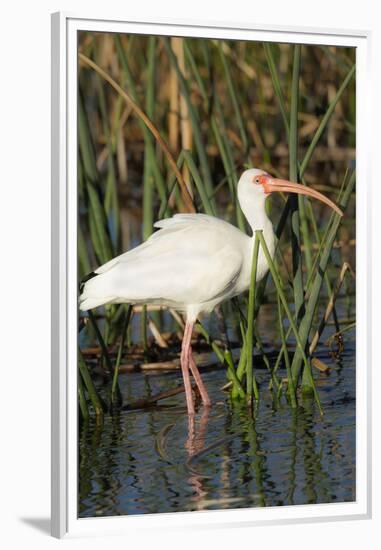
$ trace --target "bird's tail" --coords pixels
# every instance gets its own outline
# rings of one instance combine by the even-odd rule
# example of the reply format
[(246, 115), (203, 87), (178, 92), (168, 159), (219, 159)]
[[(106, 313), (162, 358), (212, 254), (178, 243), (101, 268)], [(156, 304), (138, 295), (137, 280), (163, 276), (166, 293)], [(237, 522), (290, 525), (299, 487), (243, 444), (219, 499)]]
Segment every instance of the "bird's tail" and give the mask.
[(80, 310), (84, 311), (110, 303), (114, 300), (114, 296), (108, 296), (105, 292), (107, 285), (104, 280), (106, 274), (102, 275), (92, 272), (81, 281), (80, 285), (79, 306)]

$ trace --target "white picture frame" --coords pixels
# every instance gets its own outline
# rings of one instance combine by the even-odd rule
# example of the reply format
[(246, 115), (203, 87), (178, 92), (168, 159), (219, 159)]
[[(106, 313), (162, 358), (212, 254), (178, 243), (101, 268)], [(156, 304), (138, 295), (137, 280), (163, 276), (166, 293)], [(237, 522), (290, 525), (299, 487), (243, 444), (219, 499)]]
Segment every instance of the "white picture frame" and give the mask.
[(370, 209), (368, 193), (358, 193), (356, 207), (357, 278), (356, 427), (356, 502), (277, 507), (261, 509), (255, 508), (206, 512), (182, 512), (166, 514), (77, 519), (77, 391), (76, 386), (77, 364), (77, 240), (76, 179), (77, 144), (77, 32), (82, 30), (181, 36), (242, 39), (279, 42), (349, 46), (356, 47), (356, 152), (357, 188), (362, 189), (369, 185), (370, 162), (368, 129), (371, 125), (367, 94), (370, 78), (370, 35), (369, 31), (258, 26), (241, 23), (217, 23), (201, 21), (135, 20), (127, 21), (107, 14), (107, 18), (67, 13), (57, 13), (52, 15), (52, 533), (54, 537), (125, 533), (134, 528), (177, 526), (255, 525), (370, 518), (371, 514), (371, 464), (370, 339), (371, 329), (370, 288)]

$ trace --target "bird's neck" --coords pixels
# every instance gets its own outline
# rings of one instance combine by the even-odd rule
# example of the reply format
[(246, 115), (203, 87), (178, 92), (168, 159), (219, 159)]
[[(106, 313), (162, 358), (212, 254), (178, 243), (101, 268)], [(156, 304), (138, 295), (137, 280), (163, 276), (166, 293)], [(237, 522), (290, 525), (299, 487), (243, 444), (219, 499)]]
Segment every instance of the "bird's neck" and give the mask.
[(255, 196), (246, 195), (245, 197), (240, 198), (240, 202), (241, 208), (252, 230), (254, 236), (256, 230), (263, 230), (265, 233), (272, 225), (266, 213), (265, 204), (265, 196), (259, 198)]

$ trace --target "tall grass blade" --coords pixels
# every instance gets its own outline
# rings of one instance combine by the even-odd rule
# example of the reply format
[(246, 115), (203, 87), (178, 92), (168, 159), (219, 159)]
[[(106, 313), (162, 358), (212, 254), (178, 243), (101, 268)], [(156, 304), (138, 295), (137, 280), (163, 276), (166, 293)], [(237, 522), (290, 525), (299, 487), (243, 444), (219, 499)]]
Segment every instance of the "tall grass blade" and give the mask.
[(209, 198), (204, 185), (200, 174), (198, 170), (191, 154), (189, 151), (183, 150), (183, 156), (186, 163), (188, 167), (194, 181), (196, 188), (201, 200), (205, 213), (213, 216), (214, 212), (212, 204)]
[(100, 264), (105, 263), (112, 258), (113, 254), (111, 242), (108, 234), (106, 214), (99, 198), (98, 193), (93, 185), (88, 181), (87, 187), (89, 206), (89, 225), (91, 238), (94, 248), (96, 254)]
[(287, 139), (289, 137), (290, 129), (288, 116), (285, 102), (281, 87), (273, 51), (274, 46), (270, 43), (266, 42), (263, 45), (265, 52), (269, 69), (273, 84), (275, 93), (278, 99), (279, 105), (287, 135)]
[(195, 59), (192, 52), (189, 39), (184, 39), (184, 50), (186, 58), (197, 84), (200, 93), (205, 104), (206, 110), (208, 110), (208, 104), (209, 100), (207, 90), (204, 84), (203, 78), (202, 78)]
[(288, 389), (287, 391), (290, 398), (292, 408), (296, 408), (297, 404), (296, 397), (296, 393), (293, 381), (291, 370), (291, 365), (289, 356), (287, 348), (286, 338), (283, 323), (283, 314), (281, 301), (279, 295), (277, 296), (278, 306), (278, 312), (279, 326), (281, 338), (282, 348), (283, 353), (286, 367), (288, 384)]
[[(237, 198), (236, 185), (238, 177), (231, 146), (227, 136), (226, 127), (219, 99), (216, 93), (213, 97), (219, 120), (213, 111), (209, 112), (210, 98), (208, 94), (202, 77), (198, 68), (190, 47), (187, 40), (185, 40), (185, 52), (193, 75), (197, 84), (205, 106), (208, 111), (208, 116), (210, 116), (211, 126), (223, 164), (229, 187), (232, 202), (236, 207), (236, 215), (238, 227), (243, 231), (246, 229), (244, 217)], [(215, 196), (214, 191), (209, 197), (209, 199)]]
[[(332, 214), (333, 220), (329, 227), (329, 230), (326, 242), (320, 256), (318, 265), (308, 301), (306, 306), (306, 310), (300, 325), (300, 339), (303, 350), (306, 348), (315, 310), (316, 308), (325, 272), (327, 268), (334, 241), (342, 218), (336, 213)], [(298, 383), (302, 365), (302, 359), (300, 350), (296, 350), (291, 367), (294, 385)], [(344, 212), (348, 204), (355, 182), (355, 171), (351, 177), (341, 199), (340, 207)]]
[(78, 382), (78, 398), (81, 415), (84, 421), (87, 421), (89, 417), (89, 413), (88, 406), (86, 399), (84, 386), (82, 376), (80, 372), (79, 371), (77, 380)]
[[(302, 267), (300, 228), (300, 215), (299, 210), (302, 204), (302, 200), (301, 195), (291, 194), (290, 198), (291, 236), (293, 276), (294, 299), (296, 315), (297, 320), (301, 314), (304, 302)], [(294, 182), (298, 182), (298, 113), (299, 91), (299, 83), (301, 52), (301, 46), (297, 44), (294, 46), (293, 69), (291, 91), (290, 116), (289, 153), (289, 179)]]
[(149, 118), (142, 110), (111, 76), (102, 69), (95, 63), (80, 52), (79, 57), (82, 62), (88, 65), (92, 68), (108, 82), (125, 100), (131, 106), (138, 117), (142, 120), (152, 133), (162, 149), (170, 165), (176, 174), (179, 183), (183, 194), (183, 199), (189, 211), (194, 211), (193, 203), (185, 182), (182, 175), (179, 171), (167, 144), (156, 127)]
[[(168, 185), (168, 193), (166, 199), (161, 203), (158, 215), (158, 220), (165, 218), (170, 215), (171, 208), (170, 205), (170, 200), (175, 190), (177, 183), (175, 174), (172, 174), (169, 180)], [(184, 161), (184, 151), (181, 151), (177, 159), (177, 164), (179, 171), (183, 167)]]
[(79, 89), (78, 98), (78, 134), (79, 150), (82, 162), (84, 174), (85, 176), (91, 183), (96, 184), (98, 180), (98, 172), (96, 164), (95, 154), (87, 114), (84, 105), (81, 89)]
[(225, 168), (225, 172), (228, 179), (231, 199), (236, 208), (236, 217), (238, 226), (244, 233), (246, 230), (246, 225), (244, 216), (237, 197), (237, 188), (238, 176), (234, 160), (234, 157), (231, 144), (228, 138), (227, 128), (223, 111), (218, 95), (219, 94), (214, 94), (214, 102), (216, 110), (218, 114), (218, 122), (215, 116), (212, 119), (212, 126)]
[(355, 74), (356, 65), (353, 65), (349, 71), (345, 79), (336, 94), (334, 98), (331, 102), (327, 110), (318, 127), (301, 163), (300, 168), (300, 176), (303, 176), (307, 168), (318, 142), (328, 123), (334, 111), (336, 106), (343, 94), (348, 85)]
[(213, 187), (209, 163), (203, 138), (201, 128), (199, 117), (191, 98), (187, 83), (178, 65), (177, 59), (172, 49), (169, 41), (167, 38), (163, 38), (164, 46), (171, 64), (174, 68), (178, 77), (181, 91), (186, 101), (188, 107), (189, 115), (192, 123), (192, 127), (196, 149), (200, 162), (201, 170), (208, 195), (212, 194)]
[[(311, 366), (308, 358), (305, 352), (305, 345), (299, 335), (298, 329), (288, 305), (287, 299), (283, 291), (281, 281), (279, 275), (270, 255), (266, 242), (261, 232), (258, 232), (261, 245), (264, 253), (275, 285), (284, 310), (286, 313), (297, 343), (297, 352), (299, 352), (304, 363), (306, 370), (311, 373)], [(321, 413), (322, 411), (319, 397), (311, 375), (311, 384), (314, 394), (316, 402)], [(294, 386), (296, 388), (295, 378), (293, 378)], [(296, 352), (294, 358), (295, 360)]]
[(246, 156), (249, 144), (247, 134), (243, 120), (242, 111), (235, 86), (231, 74), (231, 68), (223, 50), (223, 42), (217, 41), (218, 49), (223, 68), (228, 89), (230, 97), (232, 102), (235, 115), (241, 138), (243, 146), (243, 151)]
[(105, 341), (100, 331), (92, 310), (89, 310), (88, 313), (91, 323), (97, 338), (100, 346), (102, 350), (103, 356), (105, 360), (108, 372), (108, 374), (112, 375), (110, 374), (113, 372), (113, 368), (111, 360), (108, 351)]
[(91, 272), (91, 266), (89, 258), (86, 244), (81, 227), (81, 225), (79, 222), (78, 227), (77, 237), (78, 245), (78, 255), (79, 275), (79, 279), (82, 280), (85, 275)]
[(120, 366), (124, 348), (127, 332), (132, 315), (133, 311), (133, 306), (129, 305), (125, 314), (125, 317), (121, 335), (121, 339), (118, 351), (117, 357), (113, 374), (113, 378), (111, 392), (111, 401), (113, 404), (117, 401), (120, 396), (120, 390), (118, 386), (118, 379)]
[[(152, 152), (153, 148), (152, 137), (148, 132), (145, 132), (145, 146), (144, 165), (143, 188), (143, 240), (147, 240), (152, 233), (154, 220), (153, 217), (153, 165), (154, 161), (152, 157)], [(155, 52), (156, 36), (150, 36), (148, 43), (147, 81), (146, 82), (146, 112), (149, 118), (153, 121), (154, 111), (154, 104), (155, 90), (154, 86), (155, 80)]]
[(260, 231), (255, 232), (253, 251), (249, 294), (248, 311), (247, 328), (246, 345), (246, 355), (247, 359), (246, 368), (246, 391), (247, 397), (250, 403), (252, 402), (253, 392), (255, 400), (259, 400), (259, 393), (255, 375), (253, 372), (253, 351), (254, 329), (255, 297), (256, 278), (259, 247)]
[(103, 417), (103, 408), (101, 400), (98, 394), (84, 359), (82, 354), (80, 350), (78, 350), (78, 361), (79, 373), (82, 378), (90, 399), (96, 415), (99, 417)]
[[(147, 154), (152, 169), (154, 181), (162, 204), (167, 200), (164, 179), (159, 165), (156, 156), (151, 133), (150, 130), (142, 119), (138, 117), (138, 122), (142, 132), (145, 144), (145, 157)], [(126, 80), (129, 92), (135, 103), (139, 104), (139, 101), (137, 89), (128, 61), (126, 53), (121, 42), (120, 36), (115, 35), (115, 43), (118, 56), (122, 69), (123, 75)], [(150, 92), (147, 96), (147, 103), (152, 105), (153, 101), (152, 97), (153, 89), (152, 86)], [(148, 76), (153, 70), (153, 61), (151, 56), (150, 67), (150, 71), (148, 71)], [(153, 108), (148, 107), (149, 110), (153, 112)], [(154, 55), (151, 48), (150, 55)]]
[(114, 155), (111, 131), (109, 125), (105, 94), (101, 79), (97, 74), (97, 85), (101, 117), (103, 125), (103, 132), (105, 137), (108, 154), (107, 157), (107, 171), (106, 186), (104, 202), (104, 207), (110, 231), (110, 235), (114, 250), (114, 254), (118, 252), (120, 223), (119, 216), (119, 209), (117, 189), (116, 174), (114, 162)]

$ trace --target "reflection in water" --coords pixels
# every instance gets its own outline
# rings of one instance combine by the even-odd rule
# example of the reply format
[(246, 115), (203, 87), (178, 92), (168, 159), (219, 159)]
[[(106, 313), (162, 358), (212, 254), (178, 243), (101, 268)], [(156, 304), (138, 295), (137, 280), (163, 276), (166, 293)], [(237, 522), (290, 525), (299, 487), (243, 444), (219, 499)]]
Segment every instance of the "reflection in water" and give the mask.
[(210, 408), (203, 406), (198, 428), (196, 427), (197, 421), (194, 416), (188, 416), (188, 436), (185, 445), (188, 455), (187, 465), (191, 475), (187, 480), (187, 482), (194, 493), (191, 499), (195, 506), (195, 509), (199, 510), (204, 509), (200, 505), (207, 496), (207, 492), (203, 487), (203, 476), (191, 468), (191, 461), (203, 451), (205, 444), (205, 440)]
[[(180, 511), (269, 506), (350, 501), (355, 500), (355, 385), (354, 342), (348, 344), (339, 364), (331, 363), (331, 376), (319, 375), (319, 391), (325, 414), (321, 418), (312, 401), (305, 400), (298, 409), (292, 410), (283, 399), (275, 410), (270, 394), (265, 391), (254, 418), (245, 404), (231, 403), (227, 395), (222, 398), (219, 388), (225, 383), (225, 371), (218, 366), (206, 370), (203, 376), (215, 405), (210, 409), (200, 407), (194, 419), (189, 420), (181, 394), (166, 400), (165, 406), (142, 410), (124, 411), (99, 423), (92, 421), (80, 427), (79, 460), (79, 516), (83, 517)], [(133, 372), (120, 377), (123, 396), (143, 396), (178, 386), (179, 372), (160, 373), (147, 375)], [(268, 379), (261, 373), (258, 378), (264, 389)], [(326, 354), (322, 359), (329, 362)]]
[(187, 450), (190, 459), (197, 453), (201, 452), (203, 450), (205, 442), (205, 438), (208, 421), (210, 411), (210, 407), (202, 407), (201, 416), (199, 422), (199, 426), (196, 432), (197, 419), (193, 416), (188, 416), (188, 437), (185, 446)]
[[(322, 347), (317, 356), (331, 367), (331, 375), (316, 374), (318, 388), (325, 415), (320, 416), (312, 400), (305, 399), (297, 409), (292, 410), (283, 398), (276, 405), (267, 391), (268, 377), (265, 371), (258, 372), (261, 400), (254, 414), (242, 403), (233, 402), (218, 389), (226, 382), (226, 370), (218, 366), (206, 369), (202, 375), (214, 404), (210, 409), (200, 407), (194, 419), (187, 417), (183, 394), (165, 400), (162, 405), (142, 410), (123, 411), (98, 423), (93, 420), (80, 426), (79, 455), (79, 490), (78, 513), (80, 517), (104, 516), (199, 510), (354, 501), (356, 476), (355, 463), (355, 345), (347, 336), (344, 355), (336, 363), (328, 357), (326, 348)], [(181, 379), (180, 371), (162, 372), (154, 373), (131, 372), (120, 376), (120, 387), (125, 403), (176, 387)], [(277, 335), (270, 332), (276, 325), (263, 315), (268, 342), (277, 342)]]

